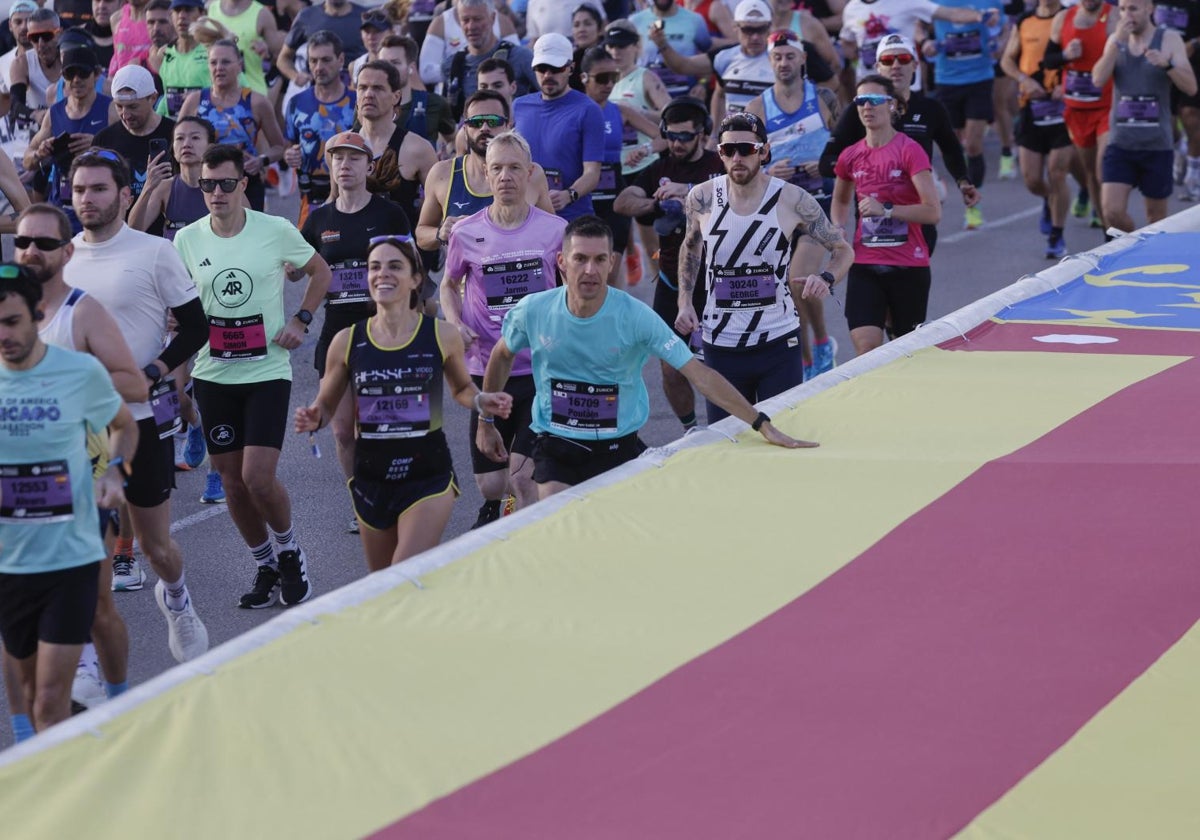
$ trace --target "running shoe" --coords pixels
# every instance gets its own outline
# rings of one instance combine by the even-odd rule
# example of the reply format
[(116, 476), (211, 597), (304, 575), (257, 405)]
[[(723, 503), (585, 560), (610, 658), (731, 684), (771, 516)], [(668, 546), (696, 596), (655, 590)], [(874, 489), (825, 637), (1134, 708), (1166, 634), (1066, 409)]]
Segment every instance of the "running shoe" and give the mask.
[(71, 688), (71, 698), (73, 706), (77, 705), (86, 710), (102, 704), (108, 699), (101, 679), (97, 670), (85, 663), (79, 662)]
[(1089, 227), (1093, 229), (1103, 229), (1104, 227), (1103, 223), (1098, 213), (1094, 207), (1090, 221)]
[(174, 466), (175, 470), (184, 472), (192, 470), (192, 466), (187, 463), (185, 454), (186, 442), (186, 438), (177, 435), (173, 437), (174, 457)]
[(1189, 168), (1182, 183), (1179, 195), (1180, 199), (1186, 201), (1195, 201), (1200, 200), (1200, 169)]
[(278, 598), (280, 574), (274, 565), (259, 565), (250, 591), (240, 597), (238, 607), (245, 609), (260, 609), (269, 607), (275, 604)]
[(1047, 239), (1047, 246), (1045, 256), (1048, 259), (1059, 259), (1064, 256), (1066, 248), (1063, 236), (1049, 236)]
[(113, 556), (113, 575), (111, 587), (113, 592), (128, 591), (136, 591), (142, 589), (146, 578), (138, 560), (131, 555), (117, 554)]
[(216, 471), (210, 471), (207, 476), (205, 490), (200, 498), (200, 502), (204, 504), (219, 504), (224, 503), (226, 499), (225, 494), (220, 476)]
[(981, 210), (978, 206), (965, 207), (964, 224), (964, 229), (969, 230), (976, 230), (982, 227), (984, 222)]
[(202, 426), (191, 426), (187, 433), (187, 439), (184, 451), (184, 460), (188, 467), (193, 469), (200, 466), (206, 454), (206, 446)]
[(485, 500), (478, 512), (476, 522), (472, 525), (471, 530), (475, 529), (496, 521), (500, 518), (502, 513), (501, 508), (502, 506), (499, 500)]
[(1072, 205), (1071, 212), (1072, 216), (1079, 219), (1086, 218), (1091, 208), (1090, 203), (1090, 197), (1085, 189), (1081, 189), (1074, 201)]
[(643, 275), (641, 255), (641, 250), (639, 246), (635, 245), (631, 245), (625, 256), (626, 266), (626, 279), (629, 286), (637, 285), (641, 280)]
[(814, 376), (830, 371), (835, 367), (838, 348), (836, 341), (831, 335), (826, 342), (821, 344), (814, 344), (812, 349), (813, 357), (813, 363), (812, 367)]
[(347, 527), (347, 533), (354, 534), (360, 533), (359, 521), (355, 516), (350, 522)]
[(180, 611), (171, 610), (166, 601), (166, 586), (160, 579), (155, 586), (155, 596), (160, 610), (166, 619), (168, 626), (168, 648), (177, 662), (182, 663), (198, 657), (207, 651), (209, 644), (208, 633), (205, 626), (199, 618), (189, 598), (187, 605)]
[(302, 549), (286, 551), (280, 551), (277, 556), (280, 591), (279, 595), (280, 601), (284, 606), (293, 606), (308, 600), (312, 594), (312, 589), (306, 573), (306, 556)]
[(516, 510), (516, 501), (515, 496), (508, 495), (504, 497), (501, 514), (502, 517), (512, 515)]
[(809, 364), (802, 365), (802, 382), (809, 382), (815, 375), (813, 365)]
[(1016, 178), (1016, 169), (1014, 156), (1010, 155), (1000, 155), (999, 175), (998, 176), (1000, 180), (1012, 180)]
[(1047, 236), (1051, 235), (1052, 223), (1048, 202), (1044, 199), (1042, 213), (1039, 225), (1039, 229), (1042, 235)]

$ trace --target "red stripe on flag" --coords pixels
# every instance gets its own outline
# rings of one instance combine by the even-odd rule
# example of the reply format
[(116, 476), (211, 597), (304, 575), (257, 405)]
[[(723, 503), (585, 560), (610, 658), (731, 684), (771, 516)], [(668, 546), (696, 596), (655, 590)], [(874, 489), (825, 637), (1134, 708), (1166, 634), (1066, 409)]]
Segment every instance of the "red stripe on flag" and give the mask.
[[(945, 837), (961, 828), (1050, 755), (1200, 619), (1200, 529), (1194, 507), (1198, 451), (1195, 426), (1200, 407), (1200, 362), (1190, 360), (1122, 391), (1008, 457), (988, 464), (803, 597), (563, 738), (392, 825), (378, 836), (424, 838), (650, 838)], [(779, 547), (804, 563), (804, 533)], [(862, 512), (847, 498), (845, 528)], [(495, 726), (510, 725), (498, 711)]]
[[(965, 338), (956, 338), (938, 345), (941, 349), (967, 351), (1018, 351), (1182, 356), (1191, 357), (1200, 353), (1200, 332), (1192, 330), (1149, 329), (1100, 327), (1083, 324), (1017, 323), (998, 323), (990, 320), (968, 332)], [(1111, 343), (1083, 344), (1037, 341), (1035, 337), (1053, 335), (1081, 335), (1117, 339)]]

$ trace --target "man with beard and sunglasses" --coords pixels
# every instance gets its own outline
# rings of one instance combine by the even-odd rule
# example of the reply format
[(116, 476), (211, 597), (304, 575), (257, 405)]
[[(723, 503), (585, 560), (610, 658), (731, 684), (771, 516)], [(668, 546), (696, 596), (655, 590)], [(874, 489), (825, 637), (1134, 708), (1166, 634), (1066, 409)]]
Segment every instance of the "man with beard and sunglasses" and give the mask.
[[(705, 148), (712, 126), (707, 107), (702, 100), (690, 97), (680, 97), (669, 103), (663, 111), (659, 134), (667, 141), (667, 153), (637, 175), (633, 183), (620, 193), (613, 207), (617, 212), (638, 218), (640, 224), (653, 224), (660, 237), (659, 273), (656, 280), (652, 309), (673, 329), (678, 312), (678, 265), (684, 230), (683, 202), (694, 185), (723, 175), (725, 171), (719, 154)], [(687, 378), (667, 362), (661, 362), (663, 391), (672, 409), (686, 430), (697, 425), (694, 390)], [(704, 284), (696, 284), (693, 294), (693, 306), (698, 313), (704, 311), (706, 297)], [(693, 334), (679, 334), (684, 341), (692, 342)], [(698, 348), (698, 338), (691, 346)]]
[[(728, 174), (693, 187), (685, 203), (687, 225), (680, 260), (677, 331), (685, 336), (702, 326), (705, 361), (753, 404), (803, 383), (803, 366), (798, 319), (793, 296), (821, 300), (831, 294), (834, 283), (845, 277), (854, 259), (854, 251), (808, 191), (767, 174), (764, 168), (771, 161), (766, 127), (758, 117), (744, 112), (726, 116), (720, 125), (718, 149)], [(800, 275), (804, 263), (793, 259), (795, 242), (805, 233), (831, 253), (828, 269), (818, 274)], [(702, 253), (709, 261), (703, 278), (708, 294), (702, 318), (694, 310), (692, 296), (701, 272)], [(707, 412), (710, 424), (728, 415), (724, 409), (709, 400)]]
[[(204, 345), (207, 329), (198, 292), (176, 251), (163, 238), (130, 229), (123, 220), (131, 202), (129, 168), (117, 152), (95, 147), (75, 160), (71, 170), (72, 203), (84, 229), (74, 240), (75, 251), (63, 274), (67, 282), (96, 298), (118, 322), (149, 385), (149, 401), (129, 405), (139, 427), (139, 440), (125, 494), (133, 529), (142, 551), (159, 579), (155, 587), (155, 600), (168, 622), (170, 651), (179, 663), (198, 657), (208, 649), (208, 633), (197, 615), (185, 581), (182, 553), (170, 535), (170, 494), (174, 486), (174, 433), (180, 429), (179, 396), (174, 380), (165, 377)], [(139, 590), (146, 578), (132, 554), (131, 541), (114, 555), (114, 590)], [(168, 310), (177, 324), (173, 336), (166, 330)]]
[(27, 103), (35, 122), (40, 122), (49, 103), (46, 98), (47, 89), (61, 78), (64, 68), (59, 48), (60, 22), (55, 12), (49, 9), (39, 9), (31, 13), (25, 33), (31, 47), (16, 54), (9, 69), (8, 81), (15, 104)]
[[(66, 284), (63, 269), (74, 253), (70, 223), (61, 209), (47, 204), (32, 205), (19, 216), (14, 241), (16, 260), (41, 284), (43, 318), (39, 324), (40, 338), (47, 344), (92, 355), (104, 366), (122, 399), (132, 405), (148, 400), (148, 382), (138, 366), (117, 322), (96, 298)], [(81, 655), (71, 695), (84, 708), (103, 701), (107, 694), (100, 668), (111, 687), (126, 682), (128, 631), (113, 599), (111, 587), (113, 566), (111, 557), (106, 555), (100, 566), (99, 589), (91, 637), (99, 643), (99, 648), (89, 640)], [(4, 679), (13, 716), (28, 712), (22, 697), (13, 695), (18, 683), (7, 672)], [(116, 510), (100, 510), (101, 531), (106, 539), (116, 518)], [(102, 473), (107, 467), (107, 460), (96, 455), (96, 471)]]

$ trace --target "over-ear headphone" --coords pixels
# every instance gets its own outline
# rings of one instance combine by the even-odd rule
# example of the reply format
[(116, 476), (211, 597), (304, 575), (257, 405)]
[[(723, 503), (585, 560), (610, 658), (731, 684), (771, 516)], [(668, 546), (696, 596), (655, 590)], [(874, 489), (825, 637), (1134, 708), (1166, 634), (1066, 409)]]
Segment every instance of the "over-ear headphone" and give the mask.
[(32, 319), (35, 323), (44, 320), (44, 312), (40, 309), (35, 309), (32, 314)]
[(660, 137), (666, 140), (667, 126), (670, 121), (670, 115), (677, 109), (697, 112), (702, 116), (704, 124), (703, 129), (704, 134), (711, 136), (713, 129), (713, 122), (707, 107), (703, 101), (697, 98), (689, 96), (681, 96), (670, 101), (662, 111), (659, 125)]

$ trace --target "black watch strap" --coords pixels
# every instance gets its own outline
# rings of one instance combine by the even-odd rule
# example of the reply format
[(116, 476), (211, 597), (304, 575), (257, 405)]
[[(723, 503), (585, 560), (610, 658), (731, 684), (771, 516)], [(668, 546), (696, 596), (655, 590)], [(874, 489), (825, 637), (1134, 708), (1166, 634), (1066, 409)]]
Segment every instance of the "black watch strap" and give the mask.
[(145, 366), (142, 370), (144, 374), (151, 382), (156, 384), (162, 379), (163, 375), (159, 367), (154, 361)]
[(831, 291), (833, 288), (837, 278), (829, 271), (827, 270), (821, 272), (819, 276), (825, 281)]
[(312, 313), (309, 310), (301, 309), (296, 313), (295, 317), (299, 320), (306, 326), (310, 325), (313, 319)]
[(751, 425), (752, 430), (758, 432), (764, 423), (770, 422), (770, 417), (765, 413), (760, 411)]

